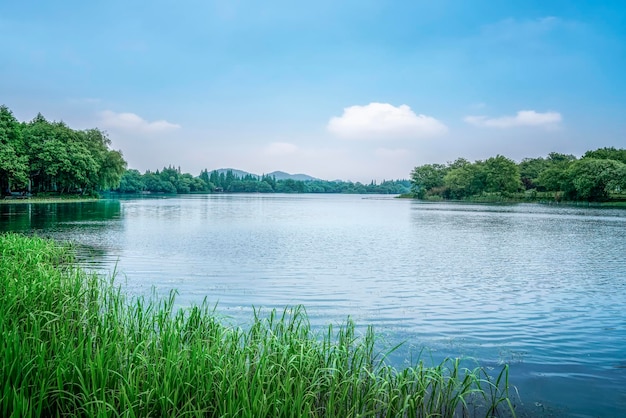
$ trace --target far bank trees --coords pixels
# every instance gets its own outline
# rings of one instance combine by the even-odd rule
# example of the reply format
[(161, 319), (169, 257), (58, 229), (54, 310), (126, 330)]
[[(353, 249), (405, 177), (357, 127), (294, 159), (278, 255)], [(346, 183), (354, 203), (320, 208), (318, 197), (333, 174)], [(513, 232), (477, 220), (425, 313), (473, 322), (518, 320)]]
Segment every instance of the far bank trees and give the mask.
[(490, 197), (512, 198), (516, 197), (535, 198), (539, 194), (548, 195), (557, 200), (563, 199), (577, 201), (604, 201), (614, 199), (626, 200), (626, 150), (610, 147), (587, 152), (579, 159), (571, 155), (551, 153), (546, 158), (525, 158), (519, 164), (501, 155), (482, 161), (471, 162), (462, 158), (447, 164), (428, 164), (415, 167), (411, 174), (412, 191), (415, 196), (422, 199), (472, 199)]
[(126, 170), (122, 177), (116, 192), (128, 194), (141, 193), (155, 193), (176, 194), (199, 193), (299, 193), (390, 194), (403, 194), (410, 191), (410, 180), (386, 180), (379, 183), (373, 181), (367, 184), (339, 181), (278, 179), (274, 176), (264, 174), (260, 176), (249, 174), (239, 176), (231, 170), (203, 170), (198, 177), (194, 177), (190, 174), (181, 172), (180, 168), (169, 166), (161, 170), (147, 171), (143, 174), (136, 170)]

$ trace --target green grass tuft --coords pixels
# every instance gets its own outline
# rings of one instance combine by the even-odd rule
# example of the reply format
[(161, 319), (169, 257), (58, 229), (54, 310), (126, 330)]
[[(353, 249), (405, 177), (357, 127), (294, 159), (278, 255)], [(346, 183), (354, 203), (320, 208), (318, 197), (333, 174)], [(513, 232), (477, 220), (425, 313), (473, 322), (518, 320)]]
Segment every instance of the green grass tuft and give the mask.
[(376, 337), (371, 327), (362, 337), (357, 335), (352, 320), (337, 329), (331, 326), (322, 334), (312, 331), (303, 306), (263, 315), (257, 310), (249, 328), (232, 328), (220, 321), (214, 309), (206, 302), (187, 309), (174, 309), (175, 291), (167, 298), (128, 298), (112, 281), (87, 273), (76, 267), (67, 248), (39, 238), (7, 234), (0, 237), (0, 416), (70, 416), (309, 417), (433, 417), (514, 415), (514, 407), (509, 398), (508, 368), (504, 367), (497, 378), (492, 378), (484, 368), (463, 369), (458, 359), (450, 359), (435, 367), (425, 367), (422, 362), (399, 371), (384, 362), (387, 353), (376, 353)]

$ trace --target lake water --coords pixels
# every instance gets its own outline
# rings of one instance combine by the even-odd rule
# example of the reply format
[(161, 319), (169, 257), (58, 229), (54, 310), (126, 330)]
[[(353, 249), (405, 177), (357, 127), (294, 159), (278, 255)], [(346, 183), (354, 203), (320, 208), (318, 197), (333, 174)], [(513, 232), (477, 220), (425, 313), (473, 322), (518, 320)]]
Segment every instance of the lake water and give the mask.
[(495, 205), (420, 202), (381, 196), (329, 195), (204, 195), (150, 199), (108, 200), (86, 203), (0, 205), (0, 231), (22, 231), (79, 243), (84, 266), (102, 271), (118, 271), (117, 277), (132, 294), (149, 294), (153, 286), (161, 295), (176, 287), (180, 307), (207, 299), (234, 323), (245, 324), (252, 316), (253, 306), (267, 311), (303, 303), (314, 326), (343, 323), (349, 315), (361, 326), (372, 324), (387, 345), (406, 342), (392, 359), (398, 367), (420, 354), (429, 361), (438, 361), (448, 356), (469, 356), (489, 368), (509, 363), (511, 383), (518, 388), (525, 416), (611, 417), (626, 414), (626, 210), (527, 204)]

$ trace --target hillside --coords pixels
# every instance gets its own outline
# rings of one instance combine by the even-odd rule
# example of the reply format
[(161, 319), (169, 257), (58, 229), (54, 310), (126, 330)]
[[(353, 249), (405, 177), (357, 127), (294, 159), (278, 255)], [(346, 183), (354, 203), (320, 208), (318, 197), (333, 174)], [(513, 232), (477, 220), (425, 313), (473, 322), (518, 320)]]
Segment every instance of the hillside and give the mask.
[[(278, 180), (285, 180), (289, 179), (299, 181), (307, 181), (320, 180), (316, 178), (305, 174), (297, 173), (299, 174), (292, 174), (281, 171), (276, 171), (269, 173), (264, 173), (265, 175), (274, 177)], [(212, 171), (216, 171), (221, 174), (221, 173), (225, 173), (228, 171), (232, 171), (233, 174), (238, 177), (244, 177), (247, 175), (251, 175), (257, 178), (261, 178), (261, 175), (256, 174), (247, 172), (242, 170), (230, 168), (219, 168), (221, 169), (211, 170)]]

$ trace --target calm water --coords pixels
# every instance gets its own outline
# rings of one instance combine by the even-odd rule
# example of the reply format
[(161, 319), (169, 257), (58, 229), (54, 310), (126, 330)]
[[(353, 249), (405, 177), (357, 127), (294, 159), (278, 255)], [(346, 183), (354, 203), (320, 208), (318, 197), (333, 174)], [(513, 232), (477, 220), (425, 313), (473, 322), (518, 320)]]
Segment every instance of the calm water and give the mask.
[(201, 302), (205, 297), (234, 322), (245, 324), (255, 306), (266, 310), (304, 303), (314, 325), (340, 324), (350, 315), (359, 325), (373, 324), (388, 344), (406, 341), (393, 360), (400, 366), (413, 355), (438, 361), (447, 356), (470, 356), (489, 368), (510, 363), (512, 382), (519, 390), (525, 413), (534, 416), (619, 416), (626, 413), (626, 210), (532, 205), (486, 205), (422, 203), (385, 197), (318, 195), (215, 195), (157, 199), (115, 200), (75, 204), (30, 204), (0, 205), (0, 231), (15, 230), (79, 242), (86, 266), (110, 272), (116, 267), (118, 276), (132, 294), (149, 294), (152, 287), (162, 294), (176, 287), (180, 306)]

